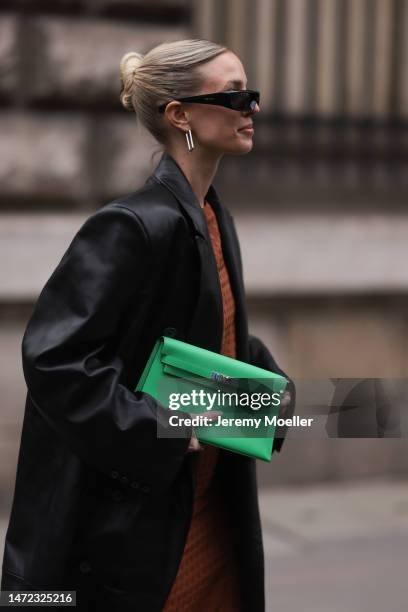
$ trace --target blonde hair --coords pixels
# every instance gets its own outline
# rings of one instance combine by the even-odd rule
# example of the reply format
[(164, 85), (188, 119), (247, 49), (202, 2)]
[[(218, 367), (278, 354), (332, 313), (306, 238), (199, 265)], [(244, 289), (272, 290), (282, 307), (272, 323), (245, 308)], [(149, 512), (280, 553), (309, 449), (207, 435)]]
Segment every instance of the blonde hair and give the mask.
[(126, 53), (121, 59), (120, 68), (122, 87), (120, 98), (123, 105), (127, 110), (134, 111), (139, 120), (156, 139), (160, 143), (164, 144), (165, 138), (165, 125), (163, 117), (158, 111), (158, 106), (173, 99), (194, 94), (199, 90), (203, 78), (195, 68), (201, 64), (228, 50), (228, 48), (211, 41), (199, 39), (187, 39), (168, 43), (163, 43), (155, 47), (145, 55), (134, 52)]

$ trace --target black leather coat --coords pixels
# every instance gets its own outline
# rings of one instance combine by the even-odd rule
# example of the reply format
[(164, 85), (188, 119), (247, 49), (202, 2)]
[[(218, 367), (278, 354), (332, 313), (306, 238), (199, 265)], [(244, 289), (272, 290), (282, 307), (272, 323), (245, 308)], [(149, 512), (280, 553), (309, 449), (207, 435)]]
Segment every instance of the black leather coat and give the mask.
[[(204, 216), (190, 184), (173, 158), (165, 152), (156, 170), (141, 189), (102, 207), (83, 224), (40, 294), (22, 340), (23, 371), (28, 388), (13, 504), (4, 552), (2, 589), (77, 589), (80, 610), (160, 612), (177, 573), (191, 518), (197, 453), (185, 453), (192, 430), (186, 426), (184, 438), (157, 438), (157, 423), (165, 429), (169, 412), (149, 395), (133, 391), (157, 337), (163, 333), (214, 351), (220, 351), (223, 319), (221, 295), (216, 264)], [(243, 601), (250, 612), (264, 611), (264, 572), (262, 539), (258, 508), (255, 460), (222, 450), (215, 477), (231, 510), (239, 554)], [(219, 222), (224, 255), (236, 302), (237, 358), (270, 370), (282, 373), (262, 341), (248, 334), (240, 251), (233, 220), (211, 185), (207, 195)], [(285, 431), (273, 448), (280, 451)]]

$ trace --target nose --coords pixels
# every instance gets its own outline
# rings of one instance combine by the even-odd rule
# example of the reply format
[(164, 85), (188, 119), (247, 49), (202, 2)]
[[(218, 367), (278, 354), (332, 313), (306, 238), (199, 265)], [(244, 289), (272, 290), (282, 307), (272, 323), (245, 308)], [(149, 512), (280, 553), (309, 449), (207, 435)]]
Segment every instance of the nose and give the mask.
[(244, 112), (245, 115), (252, 115), (257, 113), (260, 111), (260, 107), (259, 107), (258, 103), (255, 102), (252, 106), (251, 110)]

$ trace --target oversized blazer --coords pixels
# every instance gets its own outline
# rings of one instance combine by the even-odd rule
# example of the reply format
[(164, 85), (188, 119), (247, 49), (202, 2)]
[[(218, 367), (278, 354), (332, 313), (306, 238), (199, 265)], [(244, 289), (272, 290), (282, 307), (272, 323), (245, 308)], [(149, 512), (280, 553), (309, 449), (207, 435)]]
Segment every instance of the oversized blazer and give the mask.
[[(176, 576), (191, 519), (198, 453), (186, 453), (192, 429), (184, 425), (184, 437), (158, 437), (157, 428), (167, 431), (169, 412), (150, 395), (133, 391), (156, 340), (162, 333), (219, 353), (223, 329), (223, 308), (218, 273), (204, 214), (184, 173), (170, 154), (164, 153), (156, 169), (140, 189), (103, 206), (85, 221), (41, 292), (23, 336), (22, 355), (27, 395), (13, 502), (4, 551), (2, 590), (76, 589), (79, 610), (160, 612)], [(222, 450), (214, 479), (229, 509), (237, 547), (244, 609), (256, 612), (264, 611), (264, 561), (257, 493), (255, 459)], [(283, 374), (262, 341), (248, 333), (240, 249), (233, 220), (211, 184), (206, 196), (216, 214), (236, 305), (237, 359)], [(273, 449), (280, 450), (286, 431), (281, 429)], [(282, 412), (282, 416), (292, 416), (294, 400)]]

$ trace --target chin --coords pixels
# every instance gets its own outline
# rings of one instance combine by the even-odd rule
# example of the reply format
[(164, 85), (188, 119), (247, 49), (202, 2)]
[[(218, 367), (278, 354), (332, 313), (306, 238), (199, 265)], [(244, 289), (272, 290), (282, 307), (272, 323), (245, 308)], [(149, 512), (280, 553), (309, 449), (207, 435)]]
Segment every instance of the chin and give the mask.
[(219, 143), (217, 147), (213, 150), (217, 150), (219, 154), (223, 155), (226, 154), (239, 155), (243, 155), (248, 153), (252, 150), (253, 146), (253, 142), (252, 138), (244, 138), (246, 139), (241, 138), (230, 140), (223, 143)]
[(248, 139), (248, 142), (243, 142), (239, 143), (239, 145), (234, 147), (234, 151), (231, 151), (231, 153), (234, 153), (238, 155), (243, 155), (248, 153), (252, 150), (253, 146), (253, 142), (252, 139)]
[(248, 138), (246, 141), (242, 140), (240, 142), (234, 141), (230, 146), (226, 147), (223, 151), (224, 154), (243, 155), (249, 153), (253, 147), (253, 143), (252, 138)]

